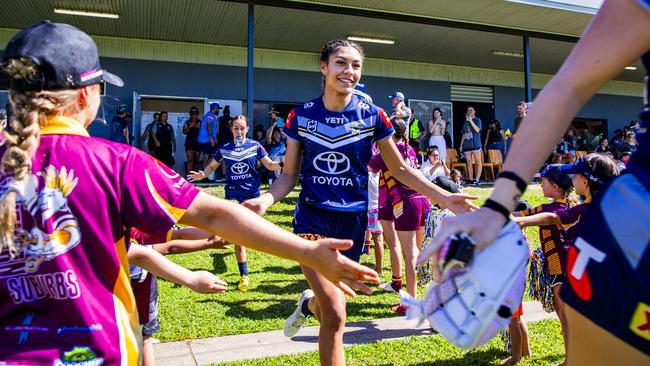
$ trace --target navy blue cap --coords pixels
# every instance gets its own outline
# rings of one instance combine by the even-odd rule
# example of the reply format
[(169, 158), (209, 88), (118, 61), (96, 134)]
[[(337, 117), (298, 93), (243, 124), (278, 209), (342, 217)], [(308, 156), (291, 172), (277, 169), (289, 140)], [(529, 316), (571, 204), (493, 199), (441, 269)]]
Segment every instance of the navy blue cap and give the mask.
[(565, 174), (581, 174), (589, 180), (595, 183), (602, 184), (606, 182), (600, 177), (592, 171), (587, 161), (584, 157), (581, 157), (572, 164), (559, 165), (560, 171)]
[(199, 114), (199, 109), (197, 107), (193, 106), (190, 109), (190, 115), (195, 114)]
[(211, 103), (210, 105), (210, 109), (221, 109), (221, 108), (219, 104), (219, 103), (214, 102), (216, 103)]
[(402, 92), (396, 91), (390, 96), (389, 97), (390, 99), (394, 99), (396, 98), (403, 101), (405, 100), (405, 96)]
[(116, 108), (116, 112), (119, 114), (122, 114), (128, 112), (129, 110), (127, 105), (125, 104), (121, 104)]
[(119, 87), (124, 85), (123, 81), (117, 76), (102, 69), (96, 45), (92, 38), (82, 31), (67, 24), (44, 21), (25, 28), (18, 32), (8, 43), (3, 53), (3, 62), (9, 59), (23, 57), (31, 59), (39, 67), (39, 74), (29, 79), (10, 79), (10, 88), (19, 91), (58, 90), (65, 89), (77, 89), (82, 87), (99, 83), (103, 81)]
[(571, 177), (568, 173), (564, 173), (561, 168), (562, 164), (553, 164), (546, 166), (544, 170), (540, 173), (540, 177), (545, 177), (553, 183), (557, 185), (566, 192), (569, 189), (573, 186)]

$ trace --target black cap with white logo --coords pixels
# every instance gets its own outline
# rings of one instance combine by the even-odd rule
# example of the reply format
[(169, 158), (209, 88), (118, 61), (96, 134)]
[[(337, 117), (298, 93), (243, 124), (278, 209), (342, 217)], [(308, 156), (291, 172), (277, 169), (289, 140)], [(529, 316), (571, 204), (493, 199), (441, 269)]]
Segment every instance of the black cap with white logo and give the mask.
[(35, 77), (27, 79), (9, 79), (10, 89), (20, 91), (75, 89), (99, 83), (103, 81), (119, 87), (124, 85), (123, 81), (117, 76), (102, 69), (96, 45), (92, 38), (82, 31), (67, 24), (43, 21), (20, 30), (10, 41), (3, 53), (3, 62), (9, 59), (23, 57), (31, 59), (39, 68), (39, 73)]

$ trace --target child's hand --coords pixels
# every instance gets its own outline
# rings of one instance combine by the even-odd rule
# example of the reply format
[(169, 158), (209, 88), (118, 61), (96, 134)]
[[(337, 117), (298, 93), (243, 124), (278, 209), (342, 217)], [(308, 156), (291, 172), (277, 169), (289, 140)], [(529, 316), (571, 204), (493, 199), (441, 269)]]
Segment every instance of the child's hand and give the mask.
[(199, 170), (201, 171), (191, 171), (188, 175), (187, 180), (190, 182), (198, 181), (202, 180), (207, 177), (206, 176), (204, 172), (205, 171)]
[(218, 236), (214, 235), (207, 238), (206, 241), (209, 247), (213, 249), (225, 249), (226, 246), (232, 244)]
[(339, 250), (346, 250), (352, 247), (352, 241), (348, 240), (330, 239), (322, 239), (314, 242), (316, 245), (308, 254), (308, 260), (305, 264), (311, 267), (329, 280), (346, 294), (352, 297), (355, 296), (355, 289), (363, 292), (367, 294), (372, 294), (372, 289), (361, 282), (370, 282), (378, 285), (380, 281), (378, 274), (373, 270), (349, 259), (341, 254)]
[(226, 282), (221, 279), (213, 274), (207, 271), (196, 271), (192, 272), (192, 276), (189, 280), (187, 286), (191, 289), (196, 292), (205, 294), (214, 293), (218, 293), (225, 292), (228, 286)]

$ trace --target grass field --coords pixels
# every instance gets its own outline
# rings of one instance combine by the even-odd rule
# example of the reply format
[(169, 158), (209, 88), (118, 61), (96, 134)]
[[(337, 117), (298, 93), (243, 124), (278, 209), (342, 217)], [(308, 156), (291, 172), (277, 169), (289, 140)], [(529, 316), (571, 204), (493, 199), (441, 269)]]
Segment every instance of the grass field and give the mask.
[[(232, 249), (219, 251), (213, 250), (183, 255), (169, 256), (170, 259), (192, 270), (206, 269), (214, 272), (230, 284), (230, 288), (225, 294), (203, 295), (194, 293), (190, 290), (163, 280), (159, 280), (160, 292), (160, 310), (161, 331), (155, 336), (163, 342), (266, 331), (282, 329), (285, 319), (293, 310), (299, 295), (307, 286), (299, 267), (296, 263), (249, 250), (249, 269), (251, 273), (251, 287), (248, 293), (240, 293), (235, 286), (239, 278), (236, 261)], [(348, 302), (348, 318), (350, 322), (396, 316), (389, 308), (400, 301), (396, 294), (377, 292), (370, 296), (360, 294)], [(290, 231), (298, 191), (294, 191), (286, 199), (270, 208), (265, 218)], [(541, 203), (544, 199), (538, 185), (531, 185), (524, 197), (534, 205)], [(465, 192), (479, 196), (478, 204), (484, 201), (489, 193), (490, 188), (466, 188)], [(533, 247), (539, 246), (537, 229), (528, 229), (527, 233)], [(390, 279), (388, 254), (386, 251), (382, 280), (386, 281)], [(219, 187), (205, 189), (211, 194), (222, 197), (224, 191)], [(362, 257), (362, 263), (372, 267), (374, 259), (372, 255)], [(366, 352), (364, 346), (360, 346), (359, 352)], [(418, 344), (419, 340), (410, 340), (405, 347), (411, 342)], [(317, 325), (313, 319), (309, 325)]]

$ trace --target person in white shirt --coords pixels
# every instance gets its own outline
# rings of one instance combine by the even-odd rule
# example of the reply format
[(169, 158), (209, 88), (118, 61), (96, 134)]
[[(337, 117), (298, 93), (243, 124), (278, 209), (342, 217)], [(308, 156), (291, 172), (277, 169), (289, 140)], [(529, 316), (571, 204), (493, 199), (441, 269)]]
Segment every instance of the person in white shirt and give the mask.
[(444, 162), (440, 158), (439, 150), (434, 147), (431, 148), (429, 148), (427, 155), (427, 160), (424, 161), (420, 169), (423, 174), (427, 179), (431, 181), (435, 181), (438, 176), (450, 177), (450, 171)]

